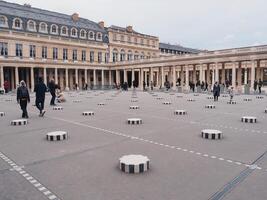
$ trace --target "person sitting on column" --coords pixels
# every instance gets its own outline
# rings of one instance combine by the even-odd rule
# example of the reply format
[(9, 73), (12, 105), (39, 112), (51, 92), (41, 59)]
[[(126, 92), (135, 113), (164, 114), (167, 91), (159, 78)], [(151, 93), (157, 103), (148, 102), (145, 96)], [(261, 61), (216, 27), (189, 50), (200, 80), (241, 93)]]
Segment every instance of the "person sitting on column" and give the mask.
[(220, 87), (218, 83), (219, 82), (215, 82), (214, 87), (213, 85), (213, 89), (214, 101), (218, 101), (218, 97), (220, 96)]
[(34, 91), (36, 94), (36, 99), (35, 104), (38, 109), (40, 113), (39, 116), (42, 117), (43, 117), (46, 111), (44, 110), (45, 94), (47, 90), (47, 88), (43, 81), (44, 80), (40, 77), (39, 76), (38, 82), (35, 87), (34, 90)]
[(58, 89), (57, 90), (57, 102), (60, 103), (66, 102), (66, 97), (65, 99), (64, 94), (62, 90)]
[(27, 110), (27, 105), (30, 101), (29, 91), (28, 90), (26, 86), (26, 83), (22, 80), (20, 83), (20, 85), (17, 90), (17, 99), (18, 105), (19, 103), (22, 111), (22, 118), (29, 118)]

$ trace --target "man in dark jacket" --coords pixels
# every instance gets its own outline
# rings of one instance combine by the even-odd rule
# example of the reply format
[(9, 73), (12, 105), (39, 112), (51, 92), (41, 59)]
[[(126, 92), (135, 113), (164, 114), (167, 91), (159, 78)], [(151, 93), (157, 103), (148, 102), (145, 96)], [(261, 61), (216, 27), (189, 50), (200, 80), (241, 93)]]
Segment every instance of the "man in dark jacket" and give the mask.
[(54, 79), (51, 79), (51, 80), (48, 85), (49, 90), (52, 97), (50, 103), (51, 106), (55, 106), (56, 91), (57, 88), (55, 83)]
[(218, 101), (218, 97), (220, 96), (220, 87), (218, 83), (219, 82), (215, 82), (214, 87), (213, 85), (213, 89), (214, 101)]
[(258, 84), (259, 94), (261, 94), (261, 89), (263, 85), (263, 83), (261, 79), (260, 78)]
[(47, 90), (47, 88), (43, 81), (44, 80), (40, 77), (38, 80), (38, 82), (35, 87), (34, 91), (36, 94), (36, 106), (40, 112), (39, 116), (42, 117), (43, 117), (45, 113), (44, 109), (45, 95), (45, 94)]
[(20, 105), (22, 112), (22, 118), (28, 118), (27, 105), (28, 102), (30, 102), (30, 98), (28, 90), (26, 86), (26, 84), (23, 80), (20, 82), (20, 86), (17, 90), (17, 101)]

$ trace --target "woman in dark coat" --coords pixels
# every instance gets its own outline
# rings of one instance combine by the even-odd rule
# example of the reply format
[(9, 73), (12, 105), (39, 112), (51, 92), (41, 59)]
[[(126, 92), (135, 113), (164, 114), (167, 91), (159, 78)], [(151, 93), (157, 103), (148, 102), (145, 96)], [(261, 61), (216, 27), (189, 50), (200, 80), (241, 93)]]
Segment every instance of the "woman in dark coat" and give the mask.
[(213, 89), (214, 101), (218, 101), (218, 97), (220, 96), (220, 87), (218, 83), (219, 82), (216, 82), (213, 87)]

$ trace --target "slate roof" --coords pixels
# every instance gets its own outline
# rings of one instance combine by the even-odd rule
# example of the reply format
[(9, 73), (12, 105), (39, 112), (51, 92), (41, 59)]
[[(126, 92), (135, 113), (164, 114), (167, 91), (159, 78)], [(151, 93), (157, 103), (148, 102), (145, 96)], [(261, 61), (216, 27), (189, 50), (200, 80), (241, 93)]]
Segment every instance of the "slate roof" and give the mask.
[(184, 47), (180, 45), (175, 45), (164, 43), (159, 43), (159, 48), (161, 49), (165, 49), (178, 51), (192, 53), (200, 53), (201, 51), (202, 50), (195, 49)]
[[(123, 31), (124, 32), (128, 32), (126, 28), (118, 26), (112, 25), (108, 28), (115, 30)], [(133, 31), (134, 34), (138, 34), (143, 36), (154, 37), (152, 38), (156, 38), (158, 37), (144, 34), (137, 32), (134, 30)]]
[(0, 14), (9, 15), (20, 17), (26, 19), (30, 19), (35, 20), (41, 22), (45, 22), (54, 23), (60, 25), (65, 25), (78, 28), (81, 29), (87, 29), (100, 32), (106, 32), (105, 30), (101, 29), (101, 27), (96, 23), (87, 19), (83, 18), (78, 18), (80, 19), (76, 22), (73, 21), (70, 15), (63, 14), (55, 12), (32, 7), (8, 2), (0, 0)]

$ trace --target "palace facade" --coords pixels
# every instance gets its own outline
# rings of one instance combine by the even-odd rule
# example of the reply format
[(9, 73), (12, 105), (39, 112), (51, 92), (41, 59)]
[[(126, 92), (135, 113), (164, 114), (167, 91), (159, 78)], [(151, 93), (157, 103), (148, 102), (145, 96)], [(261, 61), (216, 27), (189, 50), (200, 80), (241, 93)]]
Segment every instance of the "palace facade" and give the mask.
[(177, 79), (181, 79), (184, 89), (188, 88), (189, 82), (206, 81), (211, 84), (217, 81), (224, 84), (227, 79), (236, 89), (245, 84), (253, 85), (254, 80), (260, 80), (267, 81), (267, 46), (250, 47), (215, 51), (201, 51), (170, 44), (159, 43), (159, 37), (143, 34), (135, 31), (132, 26), (122, 27), (114, 26), (106, 27), (104, 22), (95, 23), (87, 19), (82, 18), (76, 13), (69, 15), (33, 8), (29, 4), (21, 5), (0, 1), (0, 88), (7, 82), (11, 90), (15, 89), (20, 80), (25, 80), (28, 86), (33, 90), (38, 77), (43, 77), (46, 84), (52, 78), (63, 89), (72, 89), (76, 83), (81, 89), (85, 83), (94, 88), (108, 88), (115, 83), (119, 84), (126, 82), (131, 86), (133, 81), (138, 82), (138, 87), (142, 88), (143, 82), (152, 83), (157, 87), (162, 86), (167, 80), (175, 87)]

